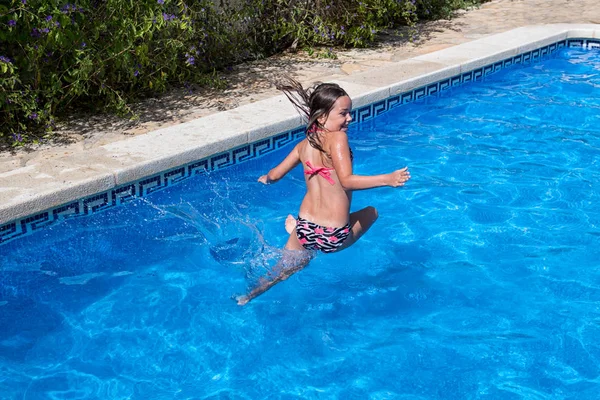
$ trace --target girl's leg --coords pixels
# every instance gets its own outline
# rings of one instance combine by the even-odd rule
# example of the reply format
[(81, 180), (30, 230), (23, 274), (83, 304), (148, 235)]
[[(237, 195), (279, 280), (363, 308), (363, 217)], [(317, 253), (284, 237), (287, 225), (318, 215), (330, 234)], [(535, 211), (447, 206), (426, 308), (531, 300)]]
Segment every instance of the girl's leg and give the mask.
[(282, 257), (273, 269), (274, 275), (271, 280), (264, 280), (247, 295), (239, 296), (236, 298), (238, 305), (244, 305), (254, 298), (260, 295), (278, 283), (288, 278), (288, 277), (304, 268), (310, 261), (314, 257), (314, 253), (303, 248), (298, 239), (294, 228), (283, 251)]
[(288, 233), (291, 234), (295, 227), (297, 223), (296, 218), (289, 214), (286, 219), (285, 224), (285, 228)]
[(378, 218), (378, 212), (374, 207), (370, 206), (350, 214), (350, 222), (351, 232), (350, 236), (346, 239), (341, 247), (336, 251), (340, 251), (349, 247), (355, 243), (363, 234), (367, 232)]
[(294, 226), (287, 241), (285, 246), (284, 247), (285, 250), (306, 250), (299, 241), (297, 235), (296, 231), (296, 227)]

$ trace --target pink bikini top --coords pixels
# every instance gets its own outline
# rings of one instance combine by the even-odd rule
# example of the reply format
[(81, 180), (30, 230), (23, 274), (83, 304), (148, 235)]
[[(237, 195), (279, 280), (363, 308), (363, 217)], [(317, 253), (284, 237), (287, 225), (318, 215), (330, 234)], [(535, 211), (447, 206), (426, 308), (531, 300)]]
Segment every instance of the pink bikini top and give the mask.
[(334, 168), (328, 168), (324, 167), (314, 168), (310, 162), (311, 161), (306, 161), (306, 165), (308, 168), (305, 172), (306, 175), (315, 176), (313, 175), (318, 175), (322, 177), (328, 181), (331, 185), (335, 185), (335, 181), (332, 179), (330, 171), (334, 170)]
[[(331, 177), (330, 171), (334, 171), (334, 168), (328, 168), (324, 167), (314, 168), (310, 162), (311, 161), (306, 161), (307, 170), (305, 170), (305, 174), (311, 176), (318, 175), (322, 177), (328, 181), (331, 185), (335, 185), (335, 181)], [(350, 152), (351, 161), (353, 161), (353, 152), (351, 148), (349, 148)]]

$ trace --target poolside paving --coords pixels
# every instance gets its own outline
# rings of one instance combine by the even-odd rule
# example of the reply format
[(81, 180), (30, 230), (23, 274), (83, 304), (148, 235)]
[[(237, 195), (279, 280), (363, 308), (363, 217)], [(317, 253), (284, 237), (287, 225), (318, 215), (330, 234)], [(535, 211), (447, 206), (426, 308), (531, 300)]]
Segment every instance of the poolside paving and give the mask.
[[(30, 152), (22, 151), (0, 154), (0, 203), (14, 203), (21, 200), (31, 203), (32, 209), (42, 209), (40, 202), (48, 202), (49, 188), (77, 183), (81, 194), (108, 189), (117, 181), (123, 182), (128, 180), (128, 165), (136, 164), (138, 169), (145, 170), (144, 157), (153, 155), (153, 145), (160, 146), (164, 139), (161, 134), (145, 135), (158, 129), (176, 128), (179, 124), (210, 115), (223, 114), (222, 119), (233, 128), (227, 132), (210, 130), (211, 124), (207, 125), (206, 138), (222, 137), (227, 140), (220, 146), (210, 145), (187, 153), (184, 159), (193, 160), (223, 149), (228, 140), (235, 141), (240, 134), (234, 128), (247, 123), (246, 106), (259, 100), (270, 99), (271, 105), (261, 116), (265, 124), (275, 118), (271, 110), (290, 110), (269, 82), (269, 78), (288, 72), (304, 83), (319, 81), (343, 80), (358, 91), (365, 90), (363, 79), (365, 72), (385, 80), (388, 69), (401, 65), (407, 66), (405, 74), (429, 73), (440, 61), (425, 55), (522, 26), (561, 23), (600, 24), (600, 7), (597, 0), (495, 0), (476, 9), (463, 12), (450, 21), (436, 21), (420, 25), (414, 41), (407, 41), (394, 35), (382, 36), (382, 40), (375, 48), (341, 51), (337, 51), (337, 59), (314, 59), (301, 53), (280, 55), (269, 59), (236, 67), (228, 77), (232, 85), (225, 91), (198, 90), (193, 92), (176, 91), (160, 99), (151, 100), (136, 106), (141, 117), (137, 124), (102, 115), (84, 116), (75, 119), (64, 129), (71, 143), (47, 145)], [(181, 136), (189, 135), (188, 142), (182, 140), (174, 151), (183, 152), (198, 138), (185, 130), (185, 123)], [(299, 122), (296, 118), (285, 116), (278, 122), (283, 130)], [(69, 199), (58, 192), (51, 203), (58, 204)], [(134, 144), (140, 149), (134, 154), (123, 149)], [(413, 71), (410, 63), (415, 63), (420, 70)], [(37, 195), (40, 191), (47, 193), (43, 199)], [(0, 221), (7, 221), (7, 215), (0, 215)], [(165, 163), (162, 167), (175, 166)]]

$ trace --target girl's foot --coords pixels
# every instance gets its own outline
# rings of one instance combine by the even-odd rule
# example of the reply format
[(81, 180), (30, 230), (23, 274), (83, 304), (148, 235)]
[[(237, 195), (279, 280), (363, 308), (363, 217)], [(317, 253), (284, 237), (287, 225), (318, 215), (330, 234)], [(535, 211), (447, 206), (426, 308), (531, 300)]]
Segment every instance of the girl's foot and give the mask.
[(285, 224), (285, 228), (289, 235), (290, 235), (296, 226), (297, 222), (295, 218), (290, 214), (289, 214), (286, 219)]
[(248, 303), (249, 301), (249, 300), (248, 296), (244, 295), (236, 297), (237, 303), (238, 305), (242, 306)]

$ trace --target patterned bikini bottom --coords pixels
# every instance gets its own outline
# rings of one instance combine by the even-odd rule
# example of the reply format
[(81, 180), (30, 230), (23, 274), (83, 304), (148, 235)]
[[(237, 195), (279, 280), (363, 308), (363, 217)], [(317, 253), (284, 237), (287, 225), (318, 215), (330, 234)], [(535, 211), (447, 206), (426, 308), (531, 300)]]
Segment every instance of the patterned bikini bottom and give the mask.
[(350, 235), (350, 225), (349, 223), (340, 228), (326, 227), (321, 226), (300, 217), (298, 217), (297, 220), (296, 230), (297, 238), (304, 248), (308, 250), (319, 250), (325, 253), (328, 253), (336, 251)]

